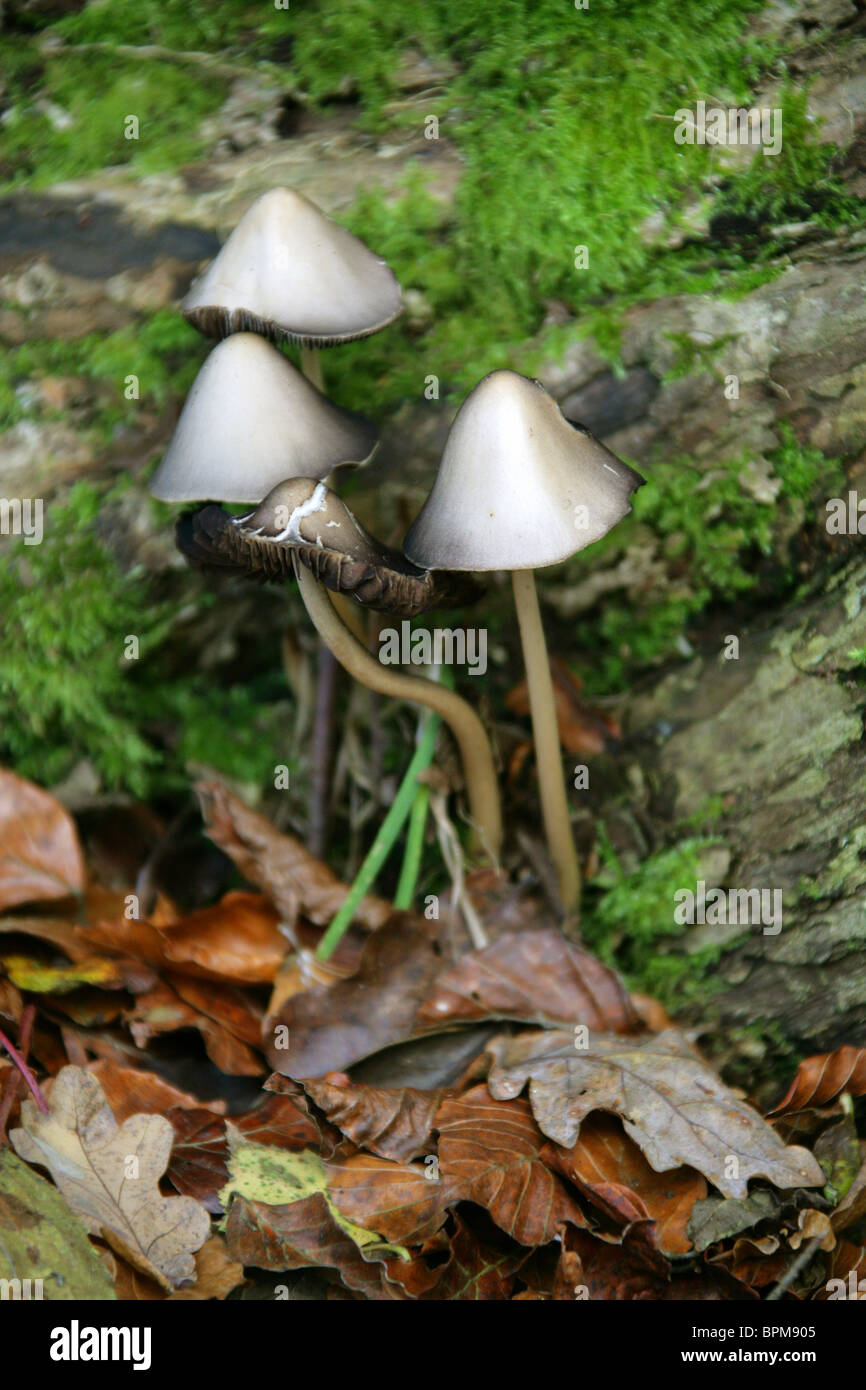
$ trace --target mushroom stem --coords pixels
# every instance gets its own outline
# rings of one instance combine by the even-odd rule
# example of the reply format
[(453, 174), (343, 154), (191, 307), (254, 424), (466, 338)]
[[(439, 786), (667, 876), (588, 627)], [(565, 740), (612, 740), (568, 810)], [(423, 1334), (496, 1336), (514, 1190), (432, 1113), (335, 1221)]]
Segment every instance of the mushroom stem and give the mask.
[(324, 393), (324, 378), (320, 350), (314, 347), (301, 345), (301, 369), (303, 374), (317, 390)]
[(295, 567), (300, 593), (312, 622), (339, 662), (355, 679), (369, 688), (389, 697), (413, 701), (435, 711), (448, 725), (459, 747), (467, 787), (470, 815), (477, 840), (494, 861), (498, 859), (502, 838), (500, 798), (490, 745), (484, 726), (470, 705), (454, 692), (430, 681), (384, 666), (363, 647), (341, 621), (327, 593), (305, 567), (296, 561)]
[(568, 914), (578, 913), (581, 886), (580, 868), (572, 833), (562, 770), (562, 760), (549, 662), (533, 570), (512, 571), (513, 591), (521, 638), (532, 720), (543, 822), (549, 850), (555, 865), (562, 904)]

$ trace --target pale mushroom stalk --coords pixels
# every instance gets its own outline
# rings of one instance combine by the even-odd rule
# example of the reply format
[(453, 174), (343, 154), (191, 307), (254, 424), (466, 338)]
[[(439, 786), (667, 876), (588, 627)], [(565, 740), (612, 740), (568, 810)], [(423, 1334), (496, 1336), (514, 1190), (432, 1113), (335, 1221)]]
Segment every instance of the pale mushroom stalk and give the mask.
[(507, 370), (498, 370), (483, 379), (464, 402), (452, 425), (433, 489), (406, 538), (403, 552), (412, 564), (429, 571), (511, 571), (520, 626), (535, 739), (541, 804), (548, 847), (556, 866), (564, 909), (570, 913), (578, 907), (580, 876), (567, 807), (550, 672), (533, 575), (535, 569), (560, 563), (605, 535), (630, 510), (629, 495), (645, 481), (583, 428), (565, 420), (555, 401), (539, 383)]
[(320, 350), (314, 346), (301, 345), (301, 369), (304, 375), (318, 391), (324, 392), (324, 376)]
[(546, 840), (556, 869), (559, 891), (564, 909), (570, 914), (578, 911), (581, 888), (581, 872), (573, 838), (561, 762), (561, 753), (550, 667), (533, 570), (512, 571), (511, 576), (526, 673), (538, 773), (541, 808)]
[(340, 619), (327, 593), (308, 570), (295, 560), (295, 569), (300, 592), (311, 621), (338, 661), (361, 684), (391, 698), (413, 701), (433, 710), (447, 723), (458, 745), (465, 775), (470, 815), (479, 845), (496, 861), (501, 848), (502, 828), (499, 792), (489, 741), (483, 725), (471, 706), (454, 692), (427, 680), (384, 666), (357, 640)]

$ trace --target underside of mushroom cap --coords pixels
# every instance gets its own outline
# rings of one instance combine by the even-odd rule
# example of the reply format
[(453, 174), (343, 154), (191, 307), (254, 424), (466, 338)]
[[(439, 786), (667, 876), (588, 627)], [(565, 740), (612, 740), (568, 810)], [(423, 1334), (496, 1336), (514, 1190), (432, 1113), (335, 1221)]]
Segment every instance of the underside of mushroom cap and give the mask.
[(192, 285), (180, 309), (199, 331), (217, 338), (245, 330), (316, 347), (345, 343), (368, 336), (391, 323), (403, 310), (400, 286), (386, 263), (294, 189), (274, 189), (263, 195), (249, 208), (213, 262)]
[(559, 563), (602, 537), (631, 510), (628, 496), (645, 481), (584, 429), (570, 424), (539, 382), (502, 369), (485, 377), (464, 402), (451, 428), (434, 487), (407, 536), (403, 551), (414, 564), (430, 569), (473, 571), (532, 569)]
[(196, 378), (171, 441), (150, 487), (155, 496), (167, 501), (218, 500), (230, 502), (257, 502), (281, 481), (294, 476), (323, 477), (340, 464), (361, 464), (371, 457), (377, 445), (376, 427), (363, 417), (337, 407), (311, 385), (276, 348), (254, 334), (235, 334), (213, 349)]
[(364, 529), (340, 497), (315, 478), (291, 479), (274, 488), (253, 512), (234, 518), (213, 504), (179, 518), (176, 529), (177, 546), (193, 566), (208, 571), (248, 575), (254, 578), (281, 580), (292, 575), (295, 555), (328, 589), (353, 596), (363, 606), (411, 618), (437, 605), (472, 603), (481, 593), (477, 585), (466, 576), (436, 575), (413, 566), (401, 553), (381, 544)]

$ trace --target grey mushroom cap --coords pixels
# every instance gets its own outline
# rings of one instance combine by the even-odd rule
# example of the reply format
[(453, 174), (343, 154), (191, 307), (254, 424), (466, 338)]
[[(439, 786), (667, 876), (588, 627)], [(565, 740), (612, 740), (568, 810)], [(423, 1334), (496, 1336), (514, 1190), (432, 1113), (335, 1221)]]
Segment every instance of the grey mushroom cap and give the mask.
[(533, 569), (559, 563), (602, 537), (631, 510), (629, 495), (646, 481), (585, 430), (568, 422), (540, 383), (508, 370), (497, 370), (485, 377), (466, 399), (452, 424), (434, 487), (404, 542), (404, 554), (421, 568), (476, 571)]
[(209, 354), (193, 385), (168, 448), (150, 486), (154, 496), (173, 502), (215, 499), (226, 502), (258, 502), (280, 481), (296, 476), (325, 477), (337, 465), (366, 463), (377, 447), (377, 430), (369, 420), (331, 404), (274, 346), (254, 334), (241, 333), (225, 339)]
[(210, 336), (221, 337), (242, 330), (318, 347), (348, 342), (371, 335), (397, 318), (403, 310), (400, 286), (387, 264), (344, 228), (338, 225), (295, 189), (285, 188), (268, 191), (248, 209), (215, 259), (192, 286), (180, 308), (192, 325)]

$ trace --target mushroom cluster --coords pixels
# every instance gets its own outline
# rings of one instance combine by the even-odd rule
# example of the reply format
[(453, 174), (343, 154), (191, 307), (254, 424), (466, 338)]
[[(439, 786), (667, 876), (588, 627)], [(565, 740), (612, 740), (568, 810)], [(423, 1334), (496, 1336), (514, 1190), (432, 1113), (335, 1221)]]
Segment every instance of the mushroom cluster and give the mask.
[[(319, 348), (368, 336), (393, 321), (402, 310), (399, 285), (387, 265), (293, 189), (267, 193), (247, 212), (215, 260), (190, 290), (181, 310), (201, 332), (220, 338), (197, 377), (151, 488), (163, 500), (209, 504), (177, 521), (177, 544), (192, 564), (211, 570), (237, 570), (265, 580), (295, 576), (308, 614), (330, 652), (356, 679), (380, 693), (417, 702), (437, 712), (449, 725), (462, 757), (475, 844), (497, 864), (502, 842), (501, 807), (489, 738), (475, 710), (453, 690), (379, 663), (344, 621), (346, 601), (410, 618), (437, 605), (470, 602), (479, 592), (472, 573), (510, 571), (529, 691), (544, 829), (565, 915), (578, 914), (581, 878), (566, 796), (550, 669), (533, 571), (564, 561), (605, 534), (630, 510), (630, 494), (645, 481), (583, 428), (568, 421), (540, 383), (509, 370), (493, 371), (474, 388), (455, 417), (432, 491), (405, 539), (403, 553), (382, 545), (362, 527), (331, 486), (336, 469), (370, 460), (377, 446), (376, 428), (366, 419), (336, 406), (325, 398)], [(303, 375), (274, 346), (283, 339), (301, 346)], [(217, 502), (250, 502), (252, 511), (231, 517)]]
[[(474, 834), (478, 844), (496, 861), (502, 842), (501, 812), (493, 756), (484, 726), (470, 705), (443, 685), (380, 666), (345, 623), (345, 598), (409, 618), (435, 605), (467, 597), (475, 586), (430, 575), (369, 536), (327, 484), (341, 466), (368, 462), (378, 445), (377, 432), (371, 421), (336, 406), (325, 397), (319, 349), (370, 336), (402, 313), (401, 289), (388, 265), (294, 189), (277, 189), (264, 194), (245, 214), (213, 262), (191, 288), (180, 309), (198, 330), (220, 340), (199, 371), (150, 490), (168, 502), (208, 502), (201, 510), (177, 521), (178, 546), (192, 563), (210, 568), (235, 568), (277, 578), (295, 574), (305, 606), (328, 651), (360, 682), (381, 693), (415, 701), (436, 711), (450, 727), (460, 749)], [(299, 372), (274, 345), (283, 340), (300, 346), (303, 372)], [(240, 518), (228, 517), (214, 502), (254, 503), (254, 511)]]

